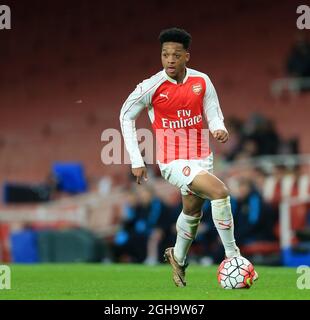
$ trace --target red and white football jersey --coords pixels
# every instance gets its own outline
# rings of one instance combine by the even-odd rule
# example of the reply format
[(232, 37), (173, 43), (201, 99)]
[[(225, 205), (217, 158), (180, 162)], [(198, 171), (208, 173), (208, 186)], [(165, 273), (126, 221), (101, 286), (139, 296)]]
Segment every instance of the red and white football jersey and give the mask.
[(192, 69), (186, 68), (186, 76), (182, 83), (177, 84), (177, 81), (169, 77), (164, 70), (159, 72), (150, 78), (145, 80), (137, 86), (135, 90), (131, 93), (123, 105), (121, 110), (120, 119), (121, 128), (124, 138), (125, 143), (133, 168), (144, 166), (144, 162), (138, 147), (138, 143), (136, 134), (135, 121), (143, 109), (146, 108), (156, 136), (157, 156), (157, 160), (163, 163), (168, 163), (176, 159), (189, 159), (209, 156), (210, 152), (209, 147), (203, 147), (204, 132), (203, 117), (207, 120), (209, 129), (212, 133), (216, 130), (226, 130), (223, 116), (215, 89), (211, 81), (207, 75)]

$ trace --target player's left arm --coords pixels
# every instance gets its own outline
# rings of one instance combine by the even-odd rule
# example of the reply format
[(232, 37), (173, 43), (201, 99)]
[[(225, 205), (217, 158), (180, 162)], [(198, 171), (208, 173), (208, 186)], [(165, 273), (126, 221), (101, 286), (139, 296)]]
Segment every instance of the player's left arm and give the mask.
[(215, 139), (220, 142), (223, 143), (227, 142), (229, 135), (224, 123), (224, 117), (222, 112), (220, 106), (217, 94), (215, 89), (211, 81), (208, 76), (205, 77), (206, 85), (206, 90), (203, 103), (204, 105), (204, 114), (208, 123), (209, 129)]

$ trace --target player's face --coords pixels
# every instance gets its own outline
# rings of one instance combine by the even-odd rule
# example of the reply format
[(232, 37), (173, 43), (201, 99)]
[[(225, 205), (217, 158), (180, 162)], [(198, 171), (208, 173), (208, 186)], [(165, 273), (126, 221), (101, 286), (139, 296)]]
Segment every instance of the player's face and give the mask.
[(186, 64), (189, 60), (190, 55), (184, 48), (182, 44), (173, 42), (165, 42), (162, 46), (162, 50), (161, 55), (162, 63), (165, 70), (169, 77), (178, 80), (183, 78), (185, 74), (185, 68)]

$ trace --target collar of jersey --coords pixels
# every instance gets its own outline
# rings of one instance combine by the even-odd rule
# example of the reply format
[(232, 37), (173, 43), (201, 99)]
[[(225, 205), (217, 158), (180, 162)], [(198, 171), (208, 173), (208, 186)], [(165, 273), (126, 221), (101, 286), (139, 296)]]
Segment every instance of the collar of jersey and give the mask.
[[(166, 69), (163, 69), (163, 73), (167, 80), (175, 84), (178, 84), (177, 81), (172, 78), (168, 76), (165, 70)], [(184, 78), (182, 83), (184, 84), (187, 80), (189, 75), (188, 68), (184, 68), (186, 69), (186, 76)]]

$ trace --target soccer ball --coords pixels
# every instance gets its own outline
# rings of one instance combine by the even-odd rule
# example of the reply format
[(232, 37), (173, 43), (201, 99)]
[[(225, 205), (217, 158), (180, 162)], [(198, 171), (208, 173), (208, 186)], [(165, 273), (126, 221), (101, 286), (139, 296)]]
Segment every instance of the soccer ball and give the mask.
[(238, 257), (228, 258), (222, 261), (218, 268), (217, 273), (217, 277), (218, 281), (222, 288), (227, 289), (233, 289), (250, 288), (253, 283), (253, 279), (255, 275), (255, 271), (253, 266), (251, 262), (245, 258), (240, 256)]

